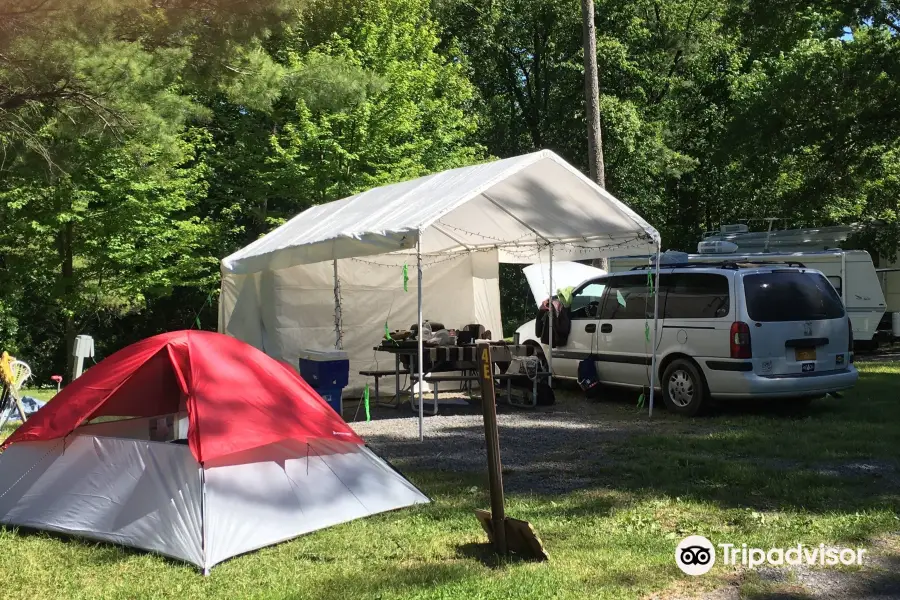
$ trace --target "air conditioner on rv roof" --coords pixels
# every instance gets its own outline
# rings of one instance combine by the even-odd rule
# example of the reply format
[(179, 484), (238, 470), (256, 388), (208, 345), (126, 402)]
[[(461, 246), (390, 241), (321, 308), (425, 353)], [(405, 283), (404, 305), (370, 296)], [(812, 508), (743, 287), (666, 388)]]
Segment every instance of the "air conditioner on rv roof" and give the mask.
[(736, 252), (738, 249), (738, 245), (734, 243), (726, 241), (703, 241), (698, 244), (698, 252), (701, 254), (727, 254)]
[(746, 224), (727, 224), (720, 227), (720, 232), (724, 234), (743, 233), (749, 233), (749, 226)]

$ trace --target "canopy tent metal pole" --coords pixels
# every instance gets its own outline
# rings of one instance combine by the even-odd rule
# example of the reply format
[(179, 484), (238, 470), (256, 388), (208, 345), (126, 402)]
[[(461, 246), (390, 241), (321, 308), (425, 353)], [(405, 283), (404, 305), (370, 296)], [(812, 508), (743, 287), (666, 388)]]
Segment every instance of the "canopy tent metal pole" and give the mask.
[(418, 323), (417, 337), (418, 353), (418, 394), (419, 440), (420, 442), (424, 440), (424, 435), (423, 426), (424, 422), (423, 401), (423, 385), (424, 381), (423, 366), (424, 362), (423, 357), (423, 279), (421, 256), (421, 232), (419, 230), (416, 245), (416, 252), (418, 284), (417, 325)]
[(649, 408), (649, 417), (652, 417), (654, 404), (655, 389), (657, 376), (657, 358), (658, 336), (659, 307), (660, 283), (661, 243), (657, 241), (657, 248), (654, 281), (654, 325), (650, 385)]
[(549, 270), (550, 290), (549, 299), (550, 297), (549, 316), (549, 335), (548, 339), (549, 343), (548, 351), (549, 353), (548, 366), (549, 370), (548, 383), (552, 387), (553, 381), (552, 377), (553, 371), (553, 330), (554, 312), (553, 297), (554, 293), (553, 270), (553, 245), (549, 243)]
[(338, 274), (338, 263), (336, 259), (333, 262), (334, 284), (334, 291), (335, 313), (334, 317), (335, 331), (335, 350), (342, 350), (342, 312), (341, 299), (340, 282)]

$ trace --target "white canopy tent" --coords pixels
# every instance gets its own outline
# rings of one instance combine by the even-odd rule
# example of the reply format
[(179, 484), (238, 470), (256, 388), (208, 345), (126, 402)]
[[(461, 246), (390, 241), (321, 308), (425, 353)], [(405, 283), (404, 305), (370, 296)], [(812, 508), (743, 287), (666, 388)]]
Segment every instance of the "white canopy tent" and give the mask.
[[(432, 301), (491, 327), (495, 338), (500, 334), (498, 263), (530, 264), (563, 260), (580, 260), (660, 250), (658, 232), (641, 217), (551, 151), (544, 151), (447, 171), (396, 184), (380, 187), (337, 201), (310, 208), (247, 247), (223, 259), (219, 331), (238, 337), (273, 355), (293, 361), (296, 344), (323, 346), (324, 306), (328, 307), (330, 347), (345, 347), (350, 336), (363, 332), (369, 349), (380, 334), (361, 314), (378, 308), (388, 297), (392, 306), (397, 299), (395, 287), (387, 297), (378, 293), (391, 287), (381, 272), (392, 267), (391, 277), (402, 290), (399, 269), (408, 261), (417, 260), (417, 289), (416, 321), (421, 329), (423, 314), (423, 286), (438, 297)], [(287, 331), (317, 309), (319, 313), (306, 326), (307, 333), (316, 328), (319, 335), (305, 341)], [(423, 282), (423, 264), (427, 272), (440, 267), (445, 271)], [(329, 304), (325, 305), (324, 283), (330, 274)], [(420, 437), (422, 433), (422, 389), (419, 393)], [(423, 369), (420, 339), (419, 372)], [(304, 294), (316, 299), (312, 303), (301, 298)], [(377, 262), (363, 258), (382, 255)], [(281, 307), (266, 318), (273, 305)], [(448, 321), (442, 312), (432, 315)]]

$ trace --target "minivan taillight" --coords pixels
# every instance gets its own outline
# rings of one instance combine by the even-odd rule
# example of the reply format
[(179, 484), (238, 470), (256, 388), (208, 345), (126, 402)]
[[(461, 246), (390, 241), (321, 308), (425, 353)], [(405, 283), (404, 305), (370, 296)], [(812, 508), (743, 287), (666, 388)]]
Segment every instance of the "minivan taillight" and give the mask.
[(731, 327), (730, 334), (730, 344), (731, 358), (738, 359), (748, 359), (752, 358), (750, 327), (747, 323), (741, 322), (734, 322)]

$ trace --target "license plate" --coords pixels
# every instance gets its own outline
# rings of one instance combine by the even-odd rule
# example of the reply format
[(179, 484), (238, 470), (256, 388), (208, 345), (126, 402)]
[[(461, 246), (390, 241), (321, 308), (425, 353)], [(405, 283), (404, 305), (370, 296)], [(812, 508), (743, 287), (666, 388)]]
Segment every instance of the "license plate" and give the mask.
[(816, 348), (795, 348), (795, 359), (798, 361), (812, 361), (816, 360)]
[(801, 369), (802, 367), (802, 372), (813, 372), (815, 369), (815, 363), (803, 363)]

